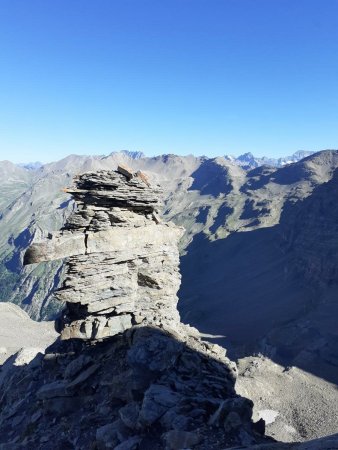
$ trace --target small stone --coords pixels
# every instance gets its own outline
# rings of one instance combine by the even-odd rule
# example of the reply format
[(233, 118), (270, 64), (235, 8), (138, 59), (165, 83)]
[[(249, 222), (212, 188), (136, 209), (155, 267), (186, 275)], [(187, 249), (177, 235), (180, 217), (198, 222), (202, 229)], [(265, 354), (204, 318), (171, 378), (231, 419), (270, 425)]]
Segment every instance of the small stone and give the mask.
[(76, 375), (84, 368), (89, 364), (92, 362), (92, 358), (87, 355), (80, 355), (79, 357), (73, 360), (66, 366), (65, 370), (64, 375), (66, 379), (69, 379)]
[(103, 416), (108, 416), (111, 412), (111, 408), (109, 406), (105, 405), (100, 405), (102, 406), (99, 406), (97, 410), (98, 414), (102, 415)]
[(156, 222), (154, 223), (158, 224), (162, 223), (161, 219), (159, 218), (158, 213), (157, 215), (154, 211), (152, 214), (152, 219)]
[(67, 389), (68, 391), (73, 389), (77, 387), (85, 381), (91, 376), (100, 368), (100, 364), (94, 364), (90, 366), (85, 370), (78, 375), (72, 382), (67, 385)]
[(146, 174), (145, 174), (141, 171), (140, 170), (136, 172), (136, 176), (140, 179), (149, 187), (150, 187), (150, 183), (148, 178)]
[(170, 408), (174, 406), (178, 403), (180, 399), (180, 395), (172, 390), (166, 386), (153, 384), (146, 392), (145, 394), (140, 413), (140, 421), (146, 425), (150, 425), (155, 422)]
[(140, 406), (137, 402), (133, 402), (126, 405), (119, 410), (119, 414), (120, 418), (124, 424), (128, 427), (133, 430), (137, 428), (138, 423), (138, 419), (140, 410)]
[(125, 426), (125, 424), (119, 419), (118, 419), (112, 424), (114, 424), (119, 442), (122, 442), (128, 439), (129, 439), (130, 435), (133, 434), (129, 428)]
[(31, 423), (35, 423), (36, 422), (40, 419), (42, 415), (42, 411), (40, 410), (36, 411), (31, 417)]
[(17, 416), (12, 419), (11, 424), (12, 427), (15, 428), (22, 422), (25, 417), (25, 415), (19, 415), (21, 416)]
[(134, 344), (128, 353), (128, 362), (133, 367), (138, 367), (147, 368), (151, 371), (156, 372), (166, 371), (175, 364), (182, 350), (183, 345), (175, 340), (167, 337), (160, 333), (159, 332), (156, 341), (153, 335), (146, 337), (147, 329), (143, 330), (142, 328), (135, 331), (134, 338)]
[(224, 428), (226, 432), (230, 432), (237, 429), (242, 425), (242, 421), (239, 415), (235, 411), (231, 411), (227, 416), (224, 423)]
[(8, 419), (13, 416), (18, 412), (20, 408), (24, 403), (25, 398), (24, 400), (24, 398), (17, 401), (13, 404), (12, 403), (7, 411), (7, 412), (1, 414), (2, 418), (4, 419)]
[(134, 176), (132, 169), (131, 170), (128, 166), (120, 164), (117, 168), (117, 172), (118, 172), (127, 177), (127, 179), (129, 179), (133, 178), (133, 174)]
[(134, 317), (134, 321), (136, 324), (140, 324), (145, 320), (144, 316), (143, 316), (140, 314), (135, 314)]
[(172, 429), (179, 430), (185, 430), (189, 429), (189, 427), (192, 421), (191, 418), (181, 414), (178, 414), (174, 407), (172, 408), (167, 411), (160, 420), (161, 424), (164, 428), (168, 430)]
[(67, 385), (64, 381), (54, 381), (54, 382), (47, 384), (46, 384), (41, 387), (37, 393), (37, 397), (40, 399), (47, 399), (57, 397), (65, 397), (70, 395), (67, 391), (66, 389)]
[(201, 440), (197, 433), (193, 432), (182, 431), (176, 430), (171, 430), (162, 436), (169, 450), (178, 450), (187, 449), (192, 447), (198, 444)]
[(140, 443), (142, 439), (138, 436), (134, 436), (121, 443), (117, 446), (116, 446), (114, 450), (133, 450), (138, 448), (138, 444)]
[(115, 450), (117, 444), (125, 441), (130, 438), (130, 431), (123, 423), (120, 418), (112, 423), (107, 424), (97, 429), (96, 434), (96, 438), (98, 445), (99, 443), (99, 448), (114, 448)]
[(99, 446), (99, 448), (115, 448), (116, 444), (118, 443), (116, 425), (115, 427), (114, 423), (110, 423), (103, 426), (97, 429), (96, 434), (96, 440)]
[(109, 329), (109, 336), (113, 336), (122, 332), (131, 327), (131, 315), (127, 314), (128, 315), (123, 315), (110, 318), (108, 321), (107, 326)]

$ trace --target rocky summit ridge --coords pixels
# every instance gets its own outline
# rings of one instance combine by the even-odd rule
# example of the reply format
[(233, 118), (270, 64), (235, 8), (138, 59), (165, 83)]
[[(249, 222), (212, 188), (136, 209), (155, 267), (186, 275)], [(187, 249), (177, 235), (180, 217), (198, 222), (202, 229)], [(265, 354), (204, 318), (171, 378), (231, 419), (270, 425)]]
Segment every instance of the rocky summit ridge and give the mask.
[(178, 268), (177, 242), (183, 229), (169, 223), (161, 223), (156, 214), (161, 192), (158, 186), (151, 186), (144, 175), (119, 166), (117, 171), (89, 172), (76, 178), (75, 187), (68, 190), (77, 202), (77, 208), (60, 232), (52, 235), (45, 241), (33, 243), (25, 255), (26, 264), (68, 256), (63, 284), (56, 295), (67, 303), (59, 323), (61, 336), (44, 354), (37, 352), (19, 360), (15, 355), (7, 360), (0, 373), (0, 449), (102, 449), (113, 448), (119, 450), (146, 449), (215, 449), (266, 442), (263, 423), (252, 424), (252, 401), (236, 394), (234, 387), (237, 373), (235, 364), (228, 359), (223, 348), (201, 340), (197, 330), (181, 323), (176, 307), (180, 276)]

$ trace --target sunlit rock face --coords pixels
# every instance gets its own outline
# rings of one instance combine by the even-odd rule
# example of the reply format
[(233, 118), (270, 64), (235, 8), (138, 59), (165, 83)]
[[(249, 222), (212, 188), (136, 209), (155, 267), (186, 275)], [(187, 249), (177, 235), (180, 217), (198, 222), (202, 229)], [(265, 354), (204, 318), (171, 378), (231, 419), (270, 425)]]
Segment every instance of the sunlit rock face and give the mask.
[(26, 252), (24, 263), (28, 264), (68, 257), (63, 285), (56, 293), (56, 297), (67, 304), (61, 323), (61, 339), (77, 338), (84, 339), (98, 339), (118, 334), (136, 324), (164, 326), (174, 329), (179, 328), (179, 315), (176, 308), (178, 298), (176, 294), (180, 286), (179, 259), (177, 244), (184, 230), (171, 223), (162, 223), (156, 213), (161, 203), (161, 188), (157, 185), (151, 186), (144, 174), (140, 172), (134, 173), (123, 167), (119, 167), (117, 171), (88, 172), (75, 178), (75, 187), (65, 190), (72, 195), (77, 205), (77, 209), (70, 217), (61, 231), (53, 235), (46, 241), (33, 244)]

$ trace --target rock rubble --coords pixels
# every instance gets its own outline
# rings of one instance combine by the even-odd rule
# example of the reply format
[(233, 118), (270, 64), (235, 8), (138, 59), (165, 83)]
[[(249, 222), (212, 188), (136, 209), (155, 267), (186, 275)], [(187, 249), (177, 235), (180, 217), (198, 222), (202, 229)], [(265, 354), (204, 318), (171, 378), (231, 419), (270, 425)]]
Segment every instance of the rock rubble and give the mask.
[(186, 334), (183, 338), (153, 327), (136, 326), (123, 333), (89, 345), (82, 340), (66, 340), (57, 342), (48, 349), (45, 355), (38, 354), (30, 364), (11, 368), (11, 361), (7, 361), (0, 375), (1, 404), (0, 415), (0, 448), (53, 450), (76, 449), (144, 449), (149, 450), (190, 448), (208, 450), (225, 448), (231, 445), (261, 442), (265, 440), (254, 432), (251, 420), (252, 402), (236, 395), (234, 388), (236, 373), (236, 366), (229, 361), (221, 347), (200, 341), (197, 337)]

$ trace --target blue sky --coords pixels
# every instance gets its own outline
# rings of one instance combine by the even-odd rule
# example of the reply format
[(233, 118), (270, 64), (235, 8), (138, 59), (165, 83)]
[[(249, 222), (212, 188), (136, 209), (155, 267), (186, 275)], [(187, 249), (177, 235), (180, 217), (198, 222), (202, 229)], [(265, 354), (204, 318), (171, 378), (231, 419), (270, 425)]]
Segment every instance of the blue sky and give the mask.
[(299, 149), (314, 150), (338, 147), (338, 0), (0, 0), (0, 158), (17, 162), (57, 160), (71, 153), (86, 154), (106, 154), (120, 149), (139, 150), (149, 155), (164, 153), (207, 155), (238, 154), (249, 151), (257, 155), (279, 156), (289, 154)]

